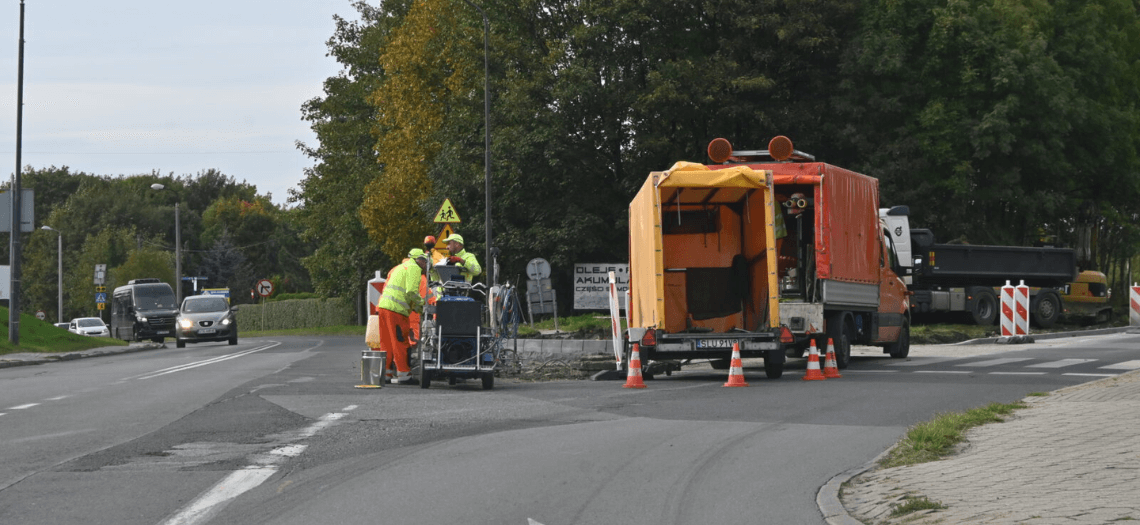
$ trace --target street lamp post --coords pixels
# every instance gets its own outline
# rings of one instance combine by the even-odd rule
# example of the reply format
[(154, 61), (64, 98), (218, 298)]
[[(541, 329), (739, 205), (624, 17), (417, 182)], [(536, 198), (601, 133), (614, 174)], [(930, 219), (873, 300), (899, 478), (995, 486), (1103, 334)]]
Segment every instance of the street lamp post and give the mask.
[(64, 322), (63, 317), (63, 282), (62, 259), (62, 232), (44, 224), (40, 229), (57, 232), (58, 236), (58, 279), (57, 283), (58, 287), (58, 307), (57, 322), (61, 323)]
[(488, 52), (489, 46), (488, 42), (489, 28), (488, 18), (482, 8), (468, 0), (462, 0), (468, 5), (478, 10), (482, 18), (484, 34), (484, 102), (485, 124), (485, 212), (486, 262), (490, 284), (496, 284), (496, 278), (494, 264), (492, 258), (491, 197), (491, 173), (490, 169), (491, 157), (490, 112)]
[[(175, 213), (175, 263), (176, 283), (175, 287), (176, 299), (176, 304), (180, 306), (182, 302), (181, 281), (182, 276), (181, 267), (181, 262), (180, 209), (179, 202), (176, 202), (174, 207)], [(161, 191), (165, 188), (163, 184), (157, 183), (151, 185), (151, 188), (157, 191)]]

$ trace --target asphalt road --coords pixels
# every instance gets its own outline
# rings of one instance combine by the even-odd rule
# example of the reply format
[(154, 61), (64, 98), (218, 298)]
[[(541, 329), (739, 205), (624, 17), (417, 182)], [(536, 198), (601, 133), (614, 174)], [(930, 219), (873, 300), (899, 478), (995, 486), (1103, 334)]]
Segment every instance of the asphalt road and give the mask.
[(909, 426), (941, 412), (1004, 402), (1125, 371), (1139, 357), (1140, 337), (1124, 334), (1021, 346), (916, 347), (910, 360), (894, 360), (870, 351), (857, 352), (841, 380), (802, 382), (803, 360), (791, 360), (782, 380), (770, 380), (746, 361), (747, 388), (722, 388), (726, 373), (698, 366), (650, 381), (646, 390), (623, 389), (621, 382), (562, 381), (530, 384), (501, 378), (493, 391), (483, 391), (479, 383), (357, 390), (360, 342), (354, 338), (246, 339), (239, 345), (211, 344), (0, 370), (0, 523), (40, 524), (339, 523), (540, 523), (545, 524), (824, 523), (814, 500), (817, 489), (835, 474), (867, 462), (895, 442)]

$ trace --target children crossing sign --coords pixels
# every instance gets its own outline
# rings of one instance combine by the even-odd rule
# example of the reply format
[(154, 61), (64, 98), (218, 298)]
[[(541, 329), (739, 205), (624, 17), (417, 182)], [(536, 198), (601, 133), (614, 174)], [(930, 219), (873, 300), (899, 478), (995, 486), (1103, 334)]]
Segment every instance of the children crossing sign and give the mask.
[(432, 221), (436, 223), (460, 223), (461, 220), (449, 199), (446, 199)]

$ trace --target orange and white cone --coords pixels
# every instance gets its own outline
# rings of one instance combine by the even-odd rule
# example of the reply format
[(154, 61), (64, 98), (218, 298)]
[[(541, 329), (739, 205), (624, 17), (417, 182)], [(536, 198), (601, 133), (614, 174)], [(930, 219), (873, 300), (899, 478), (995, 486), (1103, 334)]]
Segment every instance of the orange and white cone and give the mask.
[(750, 386), (745, 382), (742, 370), (742, 362), (739, 349), (739, 343), (734, 343), (730, 365), (728, 381), (722, 386), (727, 387), (741, 387)]
[(827, 379), (837, 378), (841, 378), (837, 365), (836, 356), (835, 356), (833, 339), (829, 338), (823, 374)]
[(622, 386), (625, 388), (647, 388), (643, 380), (642, 376), (639, 349), (639, 345), (634, 343), (628, 365), (627, 382)]
[(812, 340), (809, 353), (809, 357), (805, 376), (803, 376), (802, 380), (825, 380), (826, 378), (822, 373), (820, 369), (819, 354), (814, 340)]

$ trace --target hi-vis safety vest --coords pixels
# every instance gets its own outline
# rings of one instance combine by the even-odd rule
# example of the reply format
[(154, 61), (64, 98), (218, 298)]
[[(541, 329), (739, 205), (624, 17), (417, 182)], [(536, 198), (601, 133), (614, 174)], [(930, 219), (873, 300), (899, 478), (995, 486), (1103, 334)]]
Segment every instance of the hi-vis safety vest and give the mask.
[(474, 278), (482, 273), (482, 269), (477, 260), (475, 255), (469, 252), (464, 249), (454, 255), (463, 259), (463, 263), (456, 265), (460, 267), (460, 275), (462, 275), (467, 283), (473, 283)]
[(394, 270), (386, 283), (378, 304), (379, 308), (389, 310), (407, 316), (411, 311), (422, 312), (423, 300), (419, 293), (422, 273), (418, 264), (410, 259), (405, 261)]

